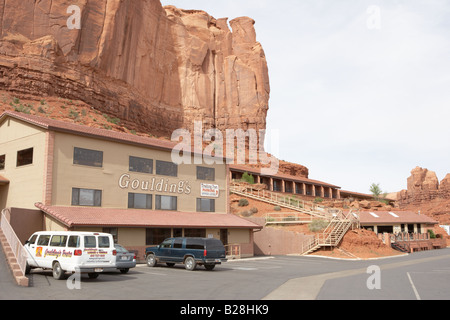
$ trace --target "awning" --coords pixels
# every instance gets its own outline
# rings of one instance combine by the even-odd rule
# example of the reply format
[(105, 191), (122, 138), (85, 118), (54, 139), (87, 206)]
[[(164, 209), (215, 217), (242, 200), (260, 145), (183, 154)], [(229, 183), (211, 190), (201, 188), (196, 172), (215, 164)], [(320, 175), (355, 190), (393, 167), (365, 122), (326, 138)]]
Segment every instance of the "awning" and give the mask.
[(165, 211), (139, 210), (133, 209), (119, 209), (101, 208), (79, 207), (46, 206), (41, 203), (36, 203), (35, 206), (46, 214), (57, 220), (69, 228), (74, 227), (136, 227), (181, 228), (212, 228), (235, 229), (262, 229), (262, 226), (232, 214), (192, 213)]
[(425, 224), (437, 224), (438, 222), (427, 216), (423, 214), (419, 214), (409, 211), (374, 211), (372, 212), (369, 211), (365, 212), (359, 212), (360, 223), (363, 225), (389, 224), (418, 224), (416, 223)]

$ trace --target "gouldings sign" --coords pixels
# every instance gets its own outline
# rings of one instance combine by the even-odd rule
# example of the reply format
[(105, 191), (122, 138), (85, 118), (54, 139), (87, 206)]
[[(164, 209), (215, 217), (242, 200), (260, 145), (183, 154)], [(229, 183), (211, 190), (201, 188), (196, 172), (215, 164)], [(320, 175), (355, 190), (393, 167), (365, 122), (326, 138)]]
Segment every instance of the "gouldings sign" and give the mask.
[(133, 179), (130, 174), (124, 173), (126, 174), (121, 175), (118, 182), (120, 188), (127, 189), (147, 191), (154, 192), (152, 191), (161, 192), (179, 194), (191, 194), (191, 187), (188, 181), (179, 181), (175, 183), (170, 182), (169, 179), (159, 178), (153, 178), (149, 180), (142, 180), (135, 178)]

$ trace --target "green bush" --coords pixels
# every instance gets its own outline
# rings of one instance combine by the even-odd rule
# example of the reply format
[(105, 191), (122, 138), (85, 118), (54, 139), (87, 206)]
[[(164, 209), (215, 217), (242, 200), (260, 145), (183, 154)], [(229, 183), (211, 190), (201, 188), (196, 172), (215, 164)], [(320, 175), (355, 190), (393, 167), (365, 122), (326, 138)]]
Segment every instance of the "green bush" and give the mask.
[(247, 199), (243, 198), (242, 197), (239, 201), (238, 206), (243, 207), (247, 206), (249, 205), (249, 201)]
[(241, 181), (246, 182), (250, 184), (254, 184), (254, 178), (250, 173), (249, 175), (246, 171), (242, 176)]
[(436, 239), (436, 236), (433, 230), (431, 229), (426, 230), (428, 231), (430, 238), (431, 239)]
[(281, 207), (279, 206), (274, 206), (274, 210), (277, 211), (281, 211)]

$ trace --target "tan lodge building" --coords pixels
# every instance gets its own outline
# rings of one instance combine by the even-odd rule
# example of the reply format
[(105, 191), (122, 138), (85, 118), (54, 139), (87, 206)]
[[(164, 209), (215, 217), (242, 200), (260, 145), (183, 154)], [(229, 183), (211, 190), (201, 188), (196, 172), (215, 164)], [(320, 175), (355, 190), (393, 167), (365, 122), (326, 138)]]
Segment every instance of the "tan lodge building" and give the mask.
[(212, 237), (220, 239), (226, 244), (239, 245), (241, 256), (253, 256), (253, 232), (263, 227), (231, 214), (229, 204), (229, 167), (225, 164), (206, 165), (172, 163), (171, 153), (175, 144), (172, 142), (105, 130), (16, 112), (5, 112), (0, 117), (0, 210), (7, 208), (10, 222), (21, 239), (27, 239), (32, 232), (40, 230), (100, 231), (113, 234), (116, 241), (131, 250), (137, 250), (141, 260), (146, 246), (160, 244), (165, 238), (180, 236)]

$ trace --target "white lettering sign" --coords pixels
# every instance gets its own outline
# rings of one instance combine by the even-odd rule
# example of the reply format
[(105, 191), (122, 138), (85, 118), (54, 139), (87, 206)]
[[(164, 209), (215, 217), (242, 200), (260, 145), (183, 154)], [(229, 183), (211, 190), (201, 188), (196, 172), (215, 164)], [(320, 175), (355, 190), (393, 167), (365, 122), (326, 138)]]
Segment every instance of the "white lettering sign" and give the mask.
[(165, 178), (158, 178), (154, 177), (149, 180), (142, 180), (135, 178), (133, 179), (130, 174), (124, 173), (126, 174), (121, 175), (118, 182), (120, 189), (127, 189), (131, 188), (132, 190), (151, 191), (170, 193), (183, 194), (191, 195), (191, 187), (188, 181), (179, 181), (174, 183)]

